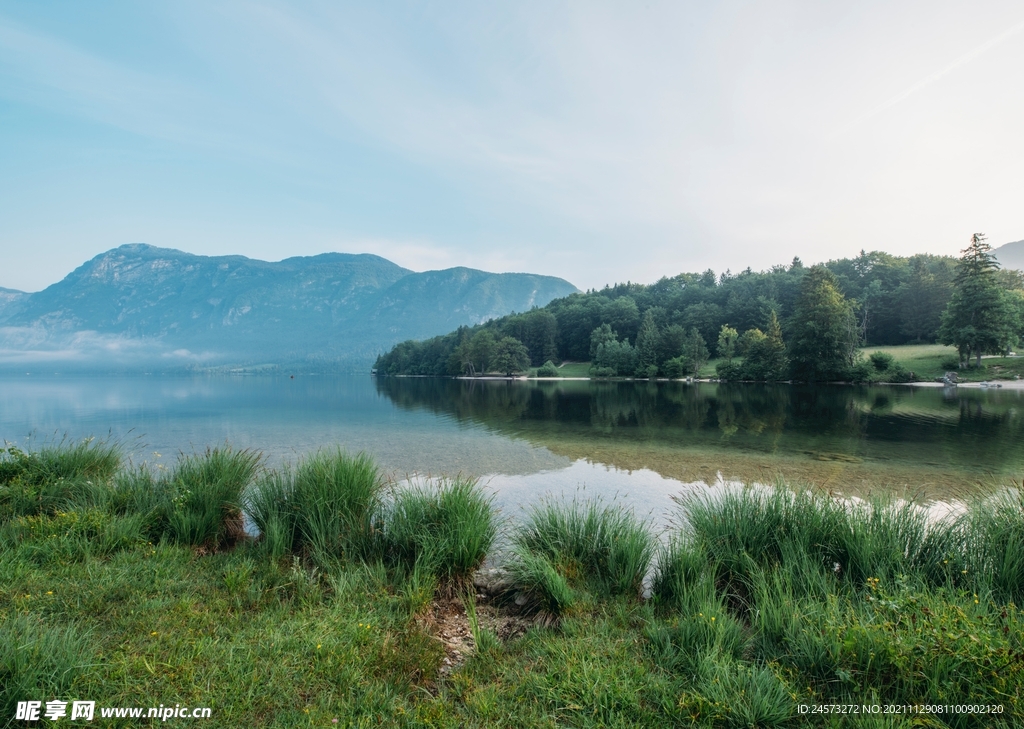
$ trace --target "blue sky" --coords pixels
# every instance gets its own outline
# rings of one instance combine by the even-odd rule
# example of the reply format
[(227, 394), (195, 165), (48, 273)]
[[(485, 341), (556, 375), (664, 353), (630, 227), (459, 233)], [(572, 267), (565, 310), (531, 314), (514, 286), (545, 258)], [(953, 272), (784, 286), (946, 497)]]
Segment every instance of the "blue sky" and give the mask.
[(624, 280), (647, 282), (685, 270), (763, 268), (800, 256), (807, 262), (852, 255), (861, 249), (954, 254), (979, 230), (995, 245), (1024, 238), (1024, 7), (1018, 2), (781, 2), (559, 3), (0, 2), (0, 286), (32, 291), (55, 282), (88, 258), (123, 243), (142, 242), (210, 255), (237, 253), (268, 260), (333, 251), (377, 253), (416, 270), (462, 265), (498, 271), (528, 271), (562, 276), (584, 289)]

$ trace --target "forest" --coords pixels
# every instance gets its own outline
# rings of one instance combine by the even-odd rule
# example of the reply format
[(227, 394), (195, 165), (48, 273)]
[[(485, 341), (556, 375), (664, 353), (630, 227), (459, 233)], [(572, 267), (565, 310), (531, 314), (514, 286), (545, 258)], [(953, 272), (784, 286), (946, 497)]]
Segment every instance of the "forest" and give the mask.
[(544, 307), (510, 315), (427, 340), (402, 342), (377, 359), (377, 375), (469, 376), (491, 373), (510, 375), (538, 366), (540, 376), (557, 375), (556, 365), (564, 361), (591, 362), (590, 376), (683, 377), (696, 374), (711, 358), (718, 359), (717, 373), (724, 380), (865, 380), (870, 373), (885, 372), (889, 381), (905, 381), (913, 377), (884, 355), (862, 360), (861, 347), (937, 342), (956, 346), (960, 367), (979, 366), (982, 354), (1007, 354), (1024, 335), (1024, 273), (1000, 269), (982, 235), (976, 233), (960, 258), (921, 254), (903, 258), (878, 251), (807, 267), (799, 259), (762, 271), (684, 273), (646, 285), (629, 282), (556, 299)]

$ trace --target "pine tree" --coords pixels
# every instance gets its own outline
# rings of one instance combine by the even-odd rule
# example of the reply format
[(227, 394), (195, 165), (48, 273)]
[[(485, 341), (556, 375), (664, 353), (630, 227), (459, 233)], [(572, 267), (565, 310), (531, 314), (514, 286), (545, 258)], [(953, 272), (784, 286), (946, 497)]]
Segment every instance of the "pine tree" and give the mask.
[(652, 367), (656, 372), (658, 364), (657, 360), (659, 339), (659, 331), (652, 312), (648, 310), (644, 315), (635, 343), (637, 362), (636, 375), (648, 378)]
[(1016, 315), (1008, 294), (998, 286), (996, 273), (999, 267), (983, 234), (974, 234), (968, 247), (962, 251), (954, 281), (954, 292), (943, 314), (939, 334), (939, 342), (957, 347), (962, 367), (973, 355), (979, 368), (982, 354), (1003, 352), (1011, 346), (1015, 337)]

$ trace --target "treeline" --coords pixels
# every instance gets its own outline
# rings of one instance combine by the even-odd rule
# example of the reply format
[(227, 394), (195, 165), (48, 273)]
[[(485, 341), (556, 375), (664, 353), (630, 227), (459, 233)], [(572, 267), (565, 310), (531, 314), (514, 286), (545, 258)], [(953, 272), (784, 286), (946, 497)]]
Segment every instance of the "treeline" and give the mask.
[(377, 373), (449, 376), (497, 372), (508, 374), (563, 361), (590, 361), (592, 376), (693, 376), (713, 357), (722, 358), (718, 372), (723, 379), (780, 380), (866, 379), (910, 377), (883, 355), (870, 362), (858, 361), (860, 346), (937, 342), (957, 345), (963, 360), (1011, 348), (1024, 333), (1024, 285), (1020, 271), (1000, 271), (982, 237), (976, 236), (961, 259), (923, 254), (904, 258), (877, 251), (806, 268), (800, 260), (765, 271), (684, 273), (649, 285), (627, 283), (557, 299), (541, 309), (505, 317), (420, 342), (407, 340), (377, 359)]

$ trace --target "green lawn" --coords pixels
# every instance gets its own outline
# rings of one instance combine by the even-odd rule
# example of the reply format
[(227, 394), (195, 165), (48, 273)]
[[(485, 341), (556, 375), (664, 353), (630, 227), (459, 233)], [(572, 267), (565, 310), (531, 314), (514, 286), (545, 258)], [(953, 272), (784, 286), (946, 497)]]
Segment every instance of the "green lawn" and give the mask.
[[(919, 381), (932, 381), (941, 379), (945, 371), (957, 368), (944, 366), (943, 360), (957, 360), (957, 354), (954, 347), (935, 344), (918, 345), (884, 346), (862, 348), (861, 352), (865, 357), (876, 351), (882, 351), (890, 354), (907, 369), (914, 372)], [(970, 368), (958, 371), (959, 379), (966, 381), (979, 381), (999, 379), (1013, 379), (1015, 374), (1024, 377), (1024, 357), (983, 357), (981, 369)]]

